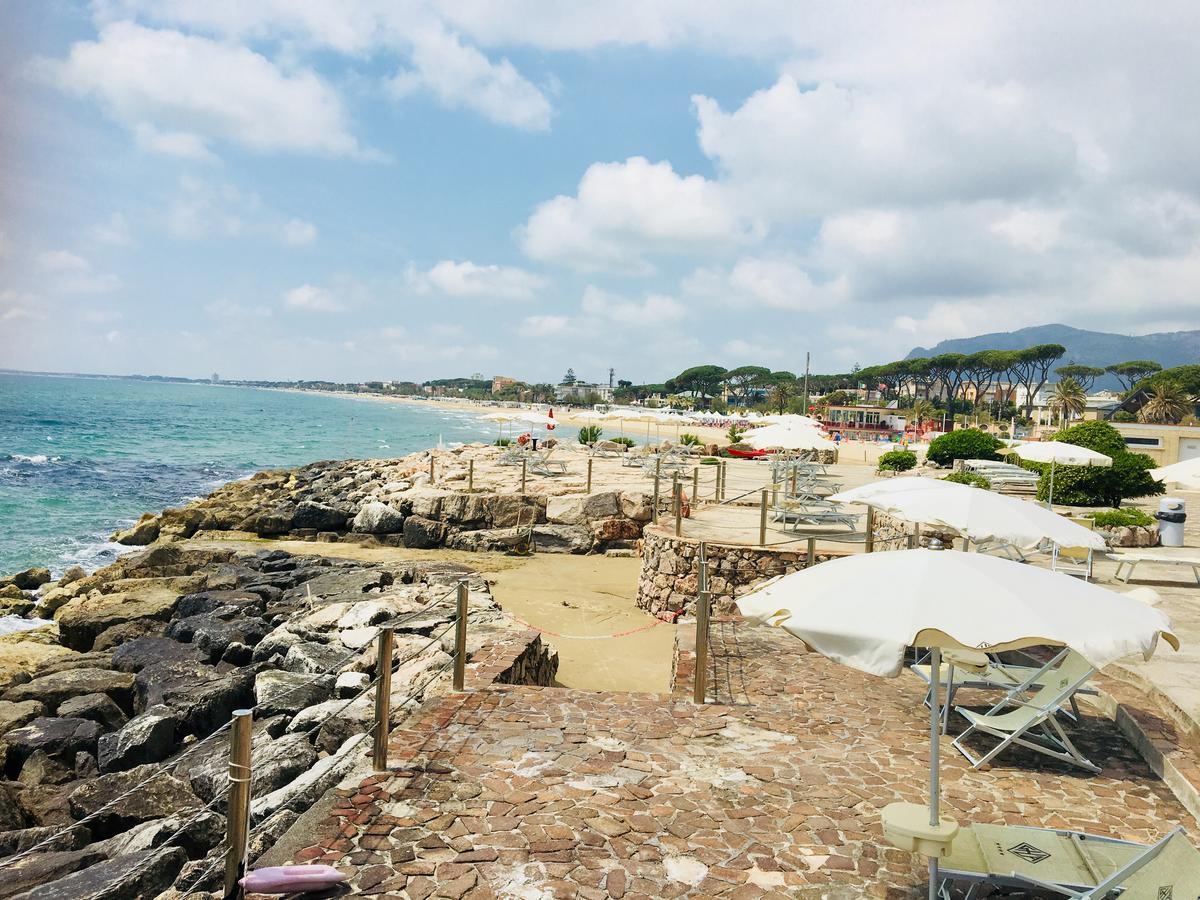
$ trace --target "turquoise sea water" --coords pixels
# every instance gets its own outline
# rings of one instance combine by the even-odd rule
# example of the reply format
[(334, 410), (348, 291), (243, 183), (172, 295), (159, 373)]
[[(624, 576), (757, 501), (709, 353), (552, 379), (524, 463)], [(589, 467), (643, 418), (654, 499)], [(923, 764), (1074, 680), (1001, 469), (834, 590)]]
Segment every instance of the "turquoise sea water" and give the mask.
[(132, 380), (0, 375), (0, 574), (44, 564), (57, 574), (75, 562), (91, 569), (112, 561), (119, 548), (106, 540), (115, 529), (128, 525), (145, 511), (156, 511), (208, 493), (221, 484), (265, 468), (298, 465), (322, 459), (395, 457), (438, 444), (495, 439), (496, 427), (474, 413), (366, 399), (195, 384), (153, 383)]

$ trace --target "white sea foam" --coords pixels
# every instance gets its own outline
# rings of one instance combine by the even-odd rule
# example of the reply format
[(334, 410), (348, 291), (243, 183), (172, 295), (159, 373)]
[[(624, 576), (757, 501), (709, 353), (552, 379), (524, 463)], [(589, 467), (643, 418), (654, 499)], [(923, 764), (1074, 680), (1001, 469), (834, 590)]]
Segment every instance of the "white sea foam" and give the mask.
[(23, 454), (10, 454), (9, 459), (16, 462), (24, 462), (37, 465), (41, 465), (59, 461), (61, 457), (52, 457), (42, 454), (25, 455)]
[(49, 620), (35, 619), (27, 619), (13, 615), (0, 616), (0, 635), (8, 634), (35, 629), (43, 625), (50, 624)]

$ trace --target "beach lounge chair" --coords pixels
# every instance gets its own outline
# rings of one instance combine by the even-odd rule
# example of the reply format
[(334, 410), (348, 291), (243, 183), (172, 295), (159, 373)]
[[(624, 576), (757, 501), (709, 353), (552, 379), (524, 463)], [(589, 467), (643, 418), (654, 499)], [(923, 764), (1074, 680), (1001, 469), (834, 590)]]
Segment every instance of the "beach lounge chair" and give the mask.
[(1078, 832), (1021, 826), (965, 825), (955, 835), (948, 855), (940, 860), (939, 896), (948, 900), (952, 883), (969, 884), (964, 900), (974, 900), (980, 888), (1043, 890), (1079, 900), (1107, 900), (1118, 895), (1123, 900), (1191, 900), (1200, 896), (1200, 853), (1189, 841), (1183, 828), (1178, 826), (1156, 843), (1147, 845)]
[(1113, 576), (1127, 585), (1137, 565), (1143, 562), (1152, 564), (1180, 566), (1190, 568), (1197, 584), (1200, 584), (1200, 556), (1176, 556), (1161, 552), (1151, 551), (1139, 551), (1106, 554), (1107, 559), (1117, 562), (1117, 570)]
[[(1084, 757), (1063, 730), (1055, 715), (1060, 707), (1071, 702), (1073, 695), (1083, 687), (1096, 670), (1079, 654), (1067, 653), (1056, 667), (1043, 666), (1039, 689), (1033, 695), (1027, 692), (1036, 684), (1033, 678), (1011, 690), (1006, 697), (985, 713), (977, 713), (960, 705), (953, 708), (968, 721), (968, 727), (952, 744), (976, 768), (986, 764), (1011, 745), (1019, 745), (1099, 774), (1100, 768)], [(977, 759), (965, 745), (965, 740), (974, 733), (985, 734), (998, 739), (998, 744)]]
[(552, 447), (541, 453), (532, 454), (529, 470), (534, 473), (547, 476), (562, 475), (567, 473), (566, 463), (560, 459), (553, 460), (549, 459), (555, 451), (556, 447)]

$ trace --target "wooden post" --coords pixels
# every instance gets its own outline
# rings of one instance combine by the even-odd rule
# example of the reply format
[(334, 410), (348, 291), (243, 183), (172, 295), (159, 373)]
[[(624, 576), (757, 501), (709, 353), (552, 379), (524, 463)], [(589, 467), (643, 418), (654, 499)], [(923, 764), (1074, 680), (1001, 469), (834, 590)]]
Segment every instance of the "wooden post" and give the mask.
[(431, 452), (429, 463), (429, 479), (431, 486), (435, 480), (435, 461), (434, 457)]
[(466, 578), (459, 580), (457, 592), (457, 614), (455, 628), (455, 650), (453, 674), (453, 690), (458, 691), (464, 690), (465, 680), (466, 646), (466, 637), (469, 591), (468, 582)]
[(909, 549), (919, 548), (920, 544), (920, 529), (921, 527), (919, 523), (914, 523), (908, 539), (908, 545)]
[(673, 505), (675, 525), (675, 537), (681, 536), (682, 528), (682, 486), (676, 473), (673, 485), (673, 495), (674, 493)]
[(590, 494), (592, 490), (593, 470), (593, 460), (590, 456), (587, 461), (586, 493)]
[(474, 459), (469, 460), (468, 479), (468, 492), (473, 491), (474, 473)]
[(373, 748), (373, 760), (374, 772), (387, 772), (388, 745), (390, 734), (390, 708), (391, 684), (394, 638), (394, 628), (382, 628), (377, 638), (377, 680), (375, 702), (375, 724)]
[(868, 505), (865, 520), (865, 534), (864, 551), (867, 553), (872, 553), (874, 549), (874, 537), (875, 507)]
[(700, 541), (699, 554), (698, 590), (696, 606), (695, 641), (695, 665), (693, 699), (696, 704), (706, 703), (706, 695), (709, 625), (709, 611), (710, 601), (708, 585), (708, 566), (705, 553), (705, 543)]
[(807, 552), (806, 567), (811, 567), (815, 565), (816, 561), (816, 538), (811, 536), (807, 540)]
[(768, 509), (768, 489), (761, 490), (760, 504), (759, 545), (766, 546), (766, 540)]
[(654, 478), (652, 508), (652, 522), (657, 524), (658, 520), (658, 511), (660, 492), (660, 475), (656, 472)]
[(700, 468), (698, 464), (693, 470), (692, 483), (692, 492), (691, 497), (692, 503), (698, 505), (699, 501), (699, 476)]
[(718, 459), (715, 466), (713, 498), (714, 502), (719, 502), (720, 498), (721, 468), (720, 460)]
[(798, 466), (793, 462), (791, 477), (791, 496), (794, 497), (798, 494)]
[(521, 493), (523, 496), (526, 492), (527, 476), (527, 470), (528, 462), (527, 458), (523, 458), (522, 461), (521, 486)]
[(224, 900), (240, 900), (245, 894), (238, 882), (245, 874), (249, 826), (249, 815), (251, 780), (251, 744), (253, 716), (252, 710), (240, 709), (234, 711), (229, 746), (229, 777), (231, 784), (228, 802), (227, 823), (228, 849), (226, 859), (224, 883)]

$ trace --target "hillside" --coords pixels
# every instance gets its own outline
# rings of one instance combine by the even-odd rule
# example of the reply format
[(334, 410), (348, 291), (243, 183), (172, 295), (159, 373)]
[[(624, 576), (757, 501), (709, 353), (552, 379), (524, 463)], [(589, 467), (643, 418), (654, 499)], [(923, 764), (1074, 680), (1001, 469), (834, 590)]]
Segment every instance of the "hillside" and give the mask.
[[(1059, 324), (1050, 324), (1005, 332), (1000, 332), (943, 341), (929, 348), (915, 347), (905, 358), (926, 357), (949, 352), (971, 353), (987, 349), (1015, 350), (1038, 344), (1059, 343), (1068, 349), (1062, 361), (1102, 367), (1117, 362), (1138, 359), (1155, 360), (1165, 368), (1200, 362), (1200, 330), (1149, 334), (1136, 336), (1090, 331)], [(1107, 376), (1097, 382), (1096, 388), (1119, 387), (1117, 380)]]

